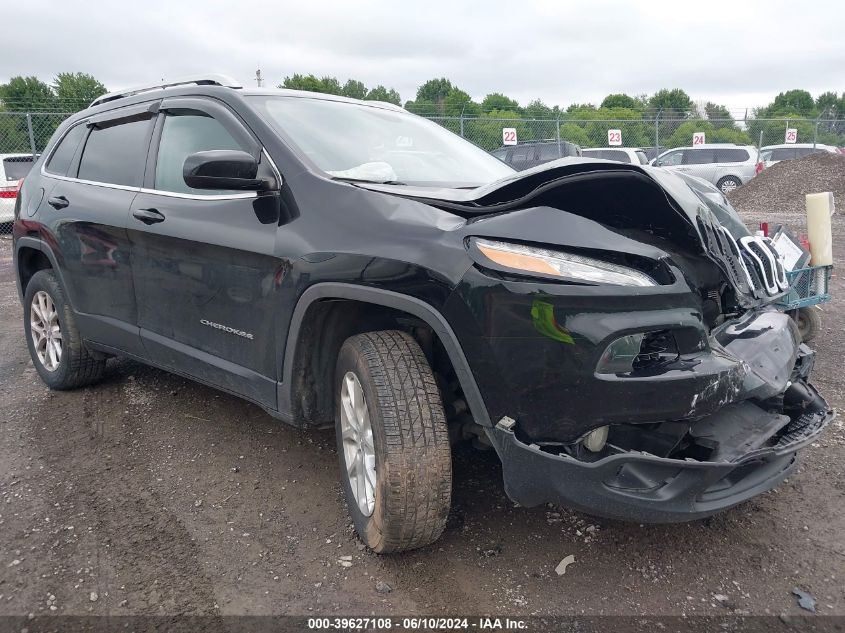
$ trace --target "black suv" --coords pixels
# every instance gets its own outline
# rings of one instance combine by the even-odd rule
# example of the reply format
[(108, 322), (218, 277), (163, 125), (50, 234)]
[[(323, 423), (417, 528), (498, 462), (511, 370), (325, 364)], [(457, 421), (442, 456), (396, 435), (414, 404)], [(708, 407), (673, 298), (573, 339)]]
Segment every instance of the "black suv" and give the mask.
[(524, 507), (558, 501), (600, 515), (639, 521), (682, 521), (713, 514), (772, 488), (794, 469), (797, 451), (814, 440), (833, 414), (808, 381), (814, 358), (789, 318), (770, 306), (786, 287), (782, 268), (768, 241), (750, 236), (731, 207), (707, 197), (694, 181), (651, 167), (587, 160), (542, 166), (519, 173), (440, 126), (391, 105), (292, 91), (239, 89), (227, 79), (209, 77), (103, 96), (61, 126), (25, 180), (16, 204), (13, 251), (29, 350), (39, 375), (51, 389), (76, 388), (98, 380), (112, 355), (128, 356), (251, 400), (285, 422), (304, 427), (335, 427), (344, 494), (360, 536), (377, 553), (420, 547), (438, 538), (450, 513), (451, 444), (467, 438), (494, 448), (501, 459), (506, 492)]

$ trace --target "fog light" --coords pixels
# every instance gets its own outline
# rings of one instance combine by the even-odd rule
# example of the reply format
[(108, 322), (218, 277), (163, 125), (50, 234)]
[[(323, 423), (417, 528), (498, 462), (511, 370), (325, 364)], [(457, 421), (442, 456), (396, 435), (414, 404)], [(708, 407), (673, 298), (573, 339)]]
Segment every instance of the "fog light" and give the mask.
[(643, 333), (624, 336), (616, 340), (608, 346), (600, 358), (597, 368), (598, 373), (608, 374), (627, 373), (633, 371), (633, 362), (640, 353), (644, 335)]
[(589, 451), (597, 453), (601, 451), (605, 446), (608, 437), (609, 427), (606, 425), (595, 429), (585, 436), (583, 442), (583, 446)]

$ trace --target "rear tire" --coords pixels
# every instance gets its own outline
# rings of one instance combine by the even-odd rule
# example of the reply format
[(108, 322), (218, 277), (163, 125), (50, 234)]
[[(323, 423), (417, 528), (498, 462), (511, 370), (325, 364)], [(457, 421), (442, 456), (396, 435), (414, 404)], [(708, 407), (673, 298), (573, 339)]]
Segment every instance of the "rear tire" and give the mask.
[(27, 285), (24, 300), (24, 326), (27, 343), (33, 364), (40, 377), (50, 389), (61, 390), (78, 388), (98, 381), (104, 372), (106, 361), (93, 357), (85, 346), (76, 325), (72, 310), (67, 302), (63, 291), (52, 270), (42, 270), (34, 274)]
[(811, 342), (817, 335), (821, 328), (821, 314), (819, 309), (814, 306), (804, 308), (800, 308), (794, 312), (792, 316), (796, 323), (803, 342)]
[(437, 384), (424, 354), (414, 339), (404, 332), (391, 330), (356, 335), (346, 340), (339, 353), (336, 369), (336, 433), (343, 490), (356, 530), (363, 542), (377, 553), (392, 553), (423, 547), (437, 540), (445, 527), (451, 504), (451, 452), (444, 412)]
[(736, 189), (742, 185), (741, 181), (737, 177), (731, 176), (726, 176), (721, 179), (717, 182), (717, 186), (723, 193), (727, 193)]

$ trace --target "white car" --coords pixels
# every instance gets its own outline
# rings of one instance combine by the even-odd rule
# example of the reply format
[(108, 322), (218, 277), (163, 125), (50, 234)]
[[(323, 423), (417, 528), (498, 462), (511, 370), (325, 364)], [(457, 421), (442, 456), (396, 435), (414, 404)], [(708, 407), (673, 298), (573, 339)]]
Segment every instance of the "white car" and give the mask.
[(630, 148), (614, 147), (612, 148), (594, 148), (582, 149), (582, 156), (592, 158), (609, 160), (638, 165), (643, 165), (648, 164), (648, 158), (643, 150), (636, 148)]
[(34, 160), (32, 154), (0, 154), (0, 228), (14, 221), (14, 208), (17, 196), (18, 182), (28, 174)]
[(831, 153), (839, 153), (838, 147), (828, 145), (807, 143), (796, 143), (792, 144), (781, 144), (765, 146), (760, 150), (760, 157), (766, 168), (783, 160), (789, 160), (806, 156), (811, 154), (824, 152)]
[(690, 147), (675, 148), (662, 153), (652, 161), (653, 165), (677, 172), (681, 172), (704, 179), (715, 185), (724, 193), (731, 191), (752, 179), (764, 167), (759, 160), (757, 147), (748, 145), (744, 146), (727, 143), (720, 144), (707, 144)]

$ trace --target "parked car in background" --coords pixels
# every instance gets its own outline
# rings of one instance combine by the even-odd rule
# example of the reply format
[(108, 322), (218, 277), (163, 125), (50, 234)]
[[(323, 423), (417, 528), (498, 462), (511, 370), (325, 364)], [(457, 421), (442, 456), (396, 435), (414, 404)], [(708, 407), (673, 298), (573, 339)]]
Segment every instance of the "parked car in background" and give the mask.
[(656, 166), (700, 177), (714, 184), (723, 192), (731, 191), (752, 179), (758, 172), (759, 155), (757, 148), (751, 145), (743, 146), (732, 144), (707, 144), (693, 147), (674, 148), (663, 153), (652, 162)]
[(33, 156), (29, 154), (0, 154), (0, 232), (6, 232), (14, 219), (14, 207), (16, 201), (19, 181), (27, 175), (33, 163)]
[(582, 149), (582, 156), (586, 158), (595, 158), (633, 164), (648, 164), (648, 158), (642, 149), (614, 147), (616, 148), (596, 148)]
[(769, 167), (783, 160), (789, 160), (799, 158), (816, 153), (838, 153), (839, 149), (834, 146), (820, 144), (804, 143), (800, 144), (796, 143), (794, 144), (781, 144), (765, 146), (760, 151), (760, 159), (765, 167)]
[(567, 141), (546, 140), (521, 143), (511, 146), (504, 146), (491, 152), (492, 155), (501, 160), (513, 168), (520, 171), (564, 157), (581, 156), (581, 148), (577, 145)]

